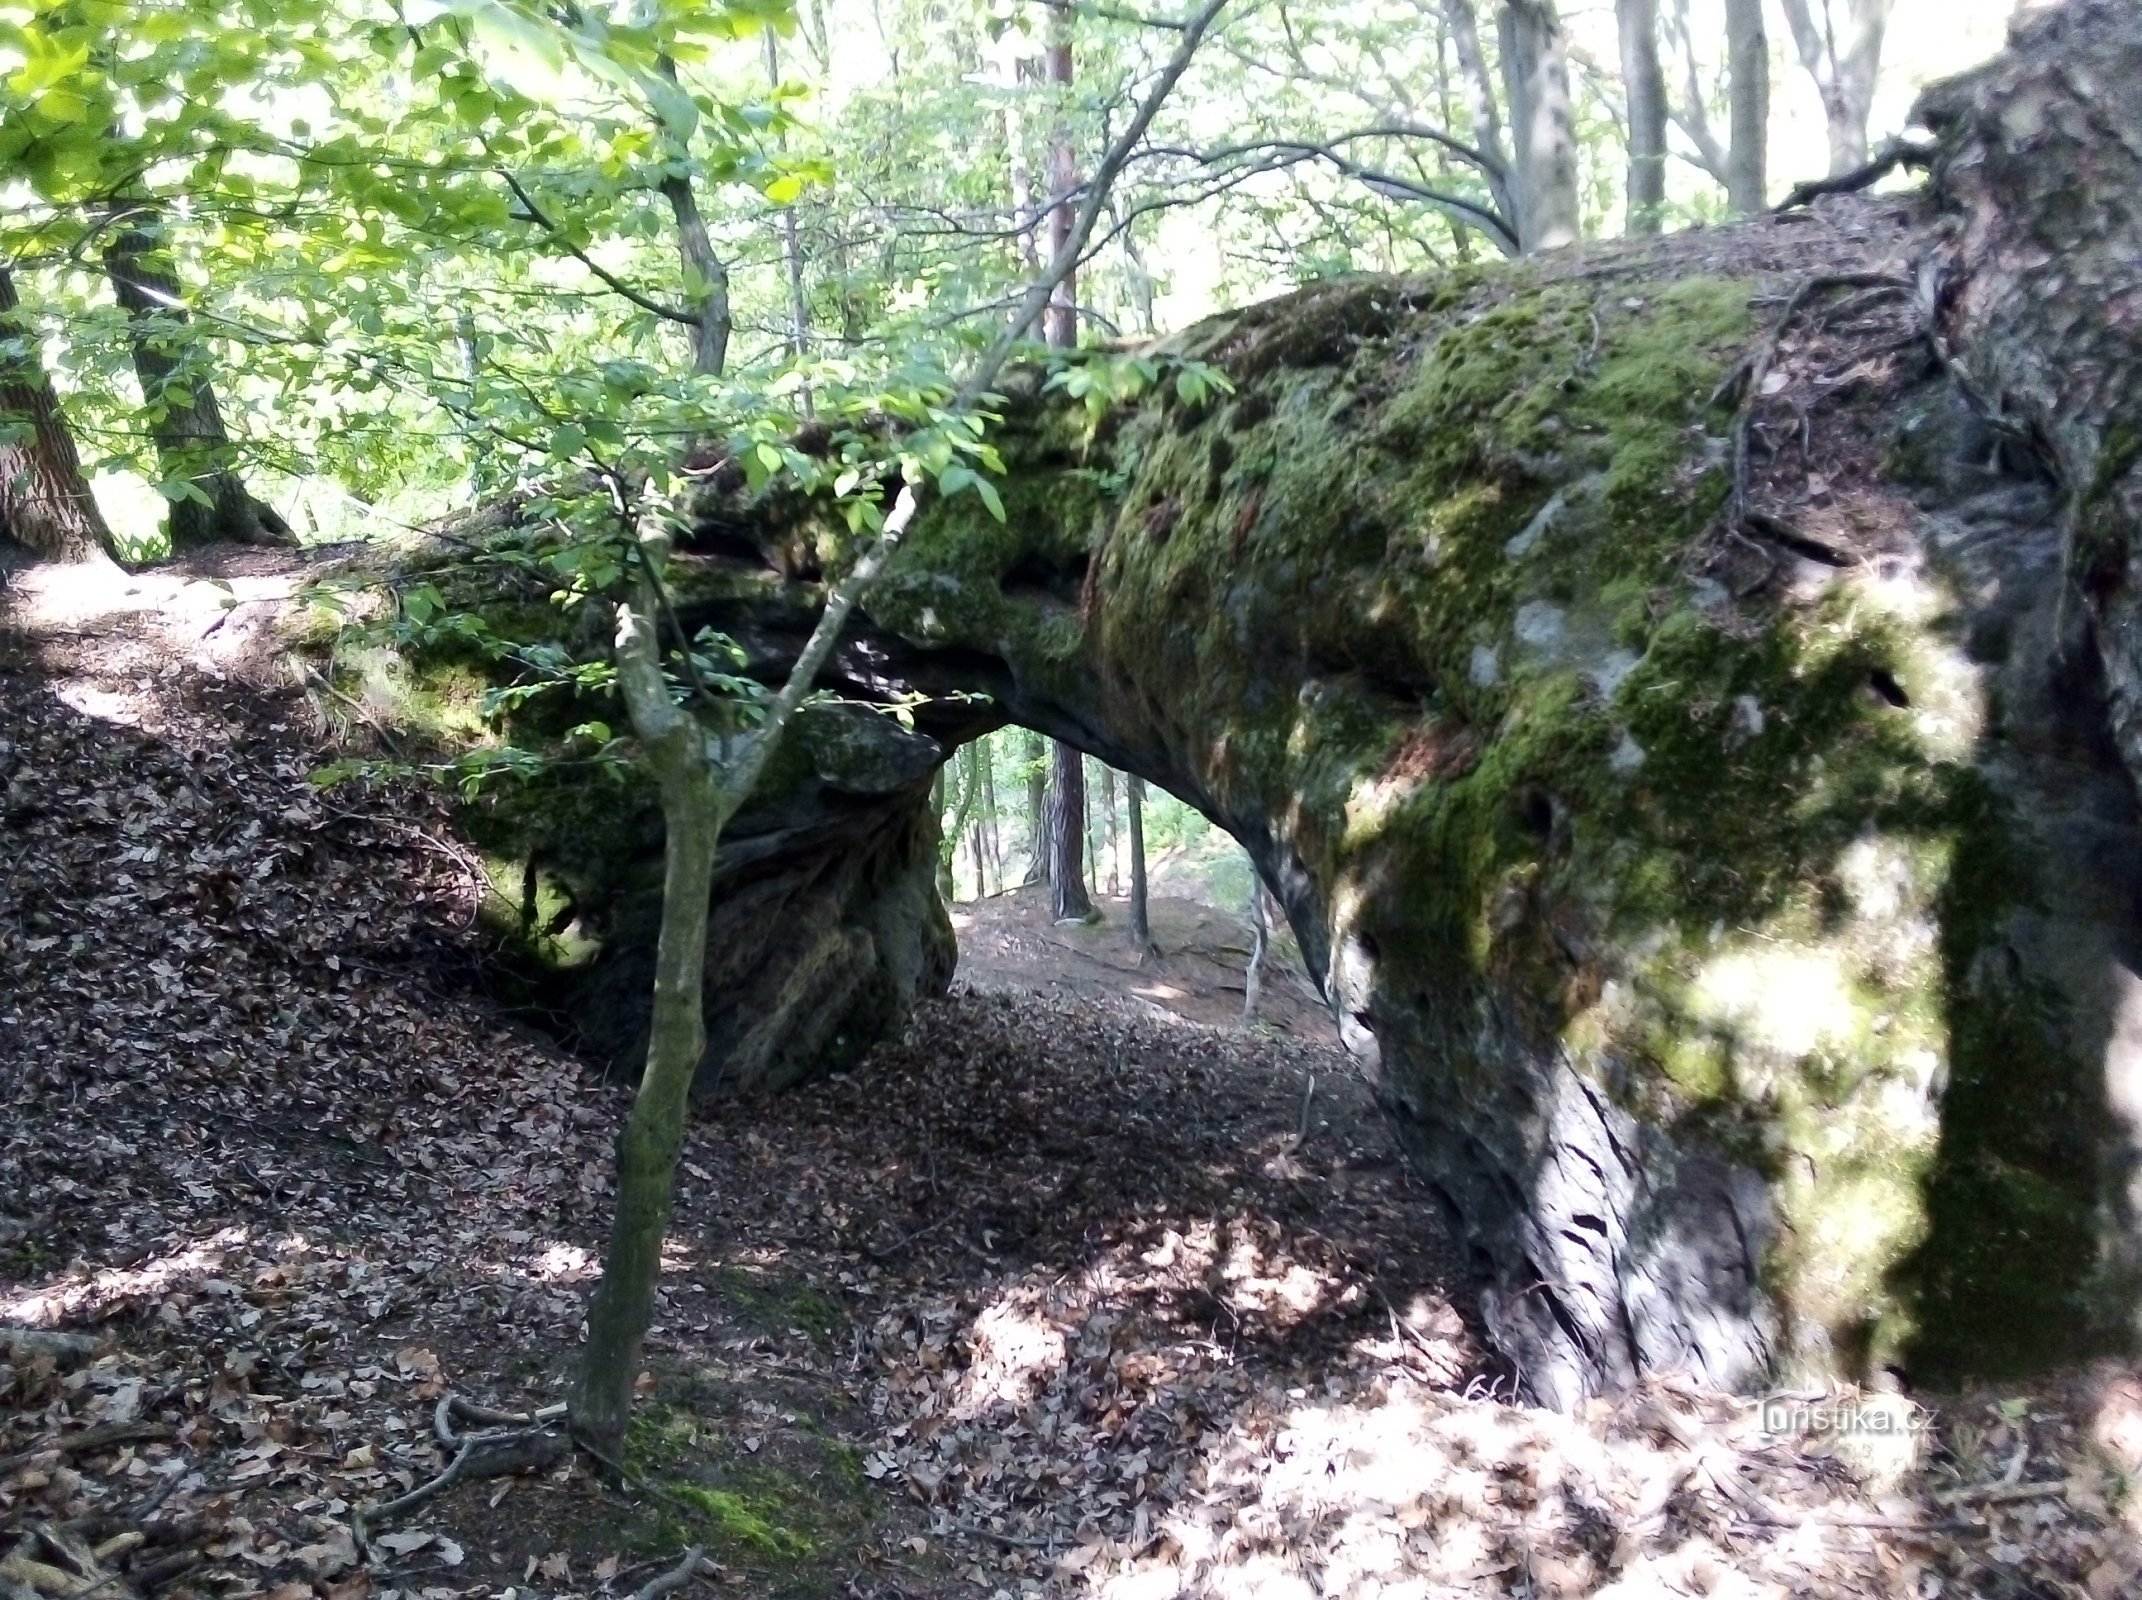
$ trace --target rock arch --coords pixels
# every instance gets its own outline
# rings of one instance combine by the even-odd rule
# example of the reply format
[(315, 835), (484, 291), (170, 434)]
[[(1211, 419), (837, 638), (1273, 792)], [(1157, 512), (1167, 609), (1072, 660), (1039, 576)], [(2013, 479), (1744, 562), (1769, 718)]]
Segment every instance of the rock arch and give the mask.
[[(958, 743), (1014, 720), (1170, 789), (1241, 839), (1284, 905), (1352, 1050), (1472, 1249), (1492, 1333), (1538, 1399), (1560, 1405), (1663, 1368), (1742, 1388), (1782, 1376), (1989, 1375), (2135, 1341), (2142, 1280), (2142, 836), (2137, 830), (2136, 487), (2142, 178), (2105, 116), (2142, 125), (2142, 25), (2116, 0), (2090, 0), (2034, 19), (2003, 61), (1925, 102), (1939, 145), (1927, 193), (1419, 280), (1343, 279), (1198, 326), (1159, 349), (1224, 371), (1233, 390), (1199, 403), (1168, 386), (1095, 419), (1018, 373), (1005, 384), (1003, 522), (966, 496), (931, 506), (838, 655), (836, 685), (853, 703), (921, 696), (906, 727), (859, 703), (814, 709), (726, 843), (710, 963), (710, 1086), (769, 1087), (855, 1056), (951, 974), (950, 932), (932, 886), (931, 772)], [(644, 811), (611, 795), (562, 806), (553, 792), (482, 824), (570, 886), (604, 953), (558, 990), (588, 1036), (629, 1057), (644, 993), (657, 842)], [(715, 480), (701, 493), (679, 610), (731, 634), (768, 675), (793, 657), (849, 536), (810, 503), (747, 497)]]

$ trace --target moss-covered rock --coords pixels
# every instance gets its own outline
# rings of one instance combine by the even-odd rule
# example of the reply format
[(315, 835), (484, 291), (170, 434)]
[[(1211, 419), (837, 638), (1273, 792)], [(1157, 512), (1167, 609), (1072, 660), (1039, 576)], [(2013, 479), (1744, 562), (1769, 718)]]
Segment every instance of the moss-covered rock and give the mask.
[[(599, 661), (606, 649), (593, 607), (560, 609), (528, 575), (531, 539), (509, 523), (489, 527), (480, 548), (466, 540), (404, 552), (393, 570), (364, 573), (373, 593), (400, 594), (405, 623), (395, 627), (376, 601), (348, 612), (349, 626), (302, 639), (334, 693), (333, 709), (353, 710), (403, 758), (464, 758), (509, 744), (564, 757), (489, 783), (462, 804), (461, 825), (481, 855), (488, 891), (482, 913), (501, 940), (503, 988), (580, 1049), (628, 1074), (643, 1060), (663, 881), (663, 825), (651, 783), (633, 768), (593, 763), (559, 741), (574, 726), (619, 714), (606, 694), (553, 690), (501, 714), (486, 693), (535, 678), (529, 659)], [(986, 707), (958, 702), (909, 726), (864, 704), (872, 691), (855, 684), (848, 699), (804, 707), (750, 802), (724, 832), (707, 936), (707, 1050), (699, 1084), (703, 1092), (760, 1092), (854, 1061), (874, 1041), (901, 1029), (916, 999), (943, 992), (956, 956), (948, 915), (933, 889), (938, 827), (928, 796), (936, 766)], [(726, 604), (725, 621), (761, 647), (807, 616), (808, 597), (710, 563), (685, 563), (677, 575), (681, 605)], [(436, 595), (431, 626), (407, 625), (410, 594)]]
[[(1233, 388), (1166, 383), (1097, 419), (1026, 372), (1005, 379), (1003, 520), (966, 495), (926, 507), (832, 672), (851, 698), (983, 694), (924, 702), (915, 734), (851, 723), (802, 730), (726, 848), (709, 975), (719, 1058), (768, 1083), (855, 1056), (948, 966), (924, 791), (937, 753), (1010, 718), (1164, 785), (1236, 834), (1280, 897), (1350, 1048), (1470, 1245), (1494, 1336), (1535, 1396), (1556, 1403), (1663, 1368), (1734, 1386), (1790, 1377), (1989, 1376), (2136, 1340), (2142, 1280), (2142, 821), (2114, 734), (2139, 750), (2134, 632), (2133, 366), (2097, 360), (2069, 412), (2038, 350), (2126, 349), (2112, 311), (2003, 274), (2068, 270), (2003, 208), (2037, 206), (2099, 264), (2134, 259), (2131, 185), (2084, 209), (2051, 194), (2024, 158), (2035, 141), (2097, 138), (2088, 119), (2023, 115), (2078, 91), (1999, 73), (1940, 112), (1970, 236), (2022, 241), (1970, 284), (1961, 323), (2051, 442), (2064, 500), (2032, 445), (1951, 362), (1919, 364), (1896, 258), (1929, 245), (1928, 212), (1876, 202), (1820, 229), (1772, 222), (1433, 278), (1340, 280), (1199, 325), (1149, 354), (1216, 366)], [(532, 864), (523, 917), (550, 927), (547, 893), (603, 906), (601, 982), (575, 1003), (621, 1037), (645, 1007), (654, 839), (631, 792), (496, 811), (495, 855)], [(793, 498), (750, 501), (710, 484), (678, 609), (737, 638), (762, 676), (794, 659), (818, 595), (790, 574), (838, 563), (853, 542), (838, 519)], [(1739, 393), (1762, 370), (1750, 451), (1770, 510), (1751, 518), (1733, 496)], [(2142, 26), (2083, 0), (2098, 32), (2043, 25), (2051, 44), (2142, 53)], [(465, 696), (448, 659), (402, 691), (444, 728)], [(1811, 269), (1867, 289), (1851, 317), (1793, 292)], [(1768, 324), (1785, 304), (1817, 311), (1774, 342)], [(1853, 344), (1852, 327), (1884, 304), (1900, 319)]]
[(2119, 1003), (2101, 968), (2134, 942), (2134, 896), (2077, 893), (2091, 873), (2127, 882), (2138, 862), (2126, 778), (2089, 739), (2102, 697), (2036, 665), (2060, 613), (2060, 565), (2030, 485), (1974, 476), (1943, 385), (1902, 367), (1818, 424), (1808, 443), (1854, 457), (1855, 482), (1823, 491), (1851, 549), (1725, 532), (1736, 386), (1791, 278), (1774, 234), (1751, 230), (1730, 250), (1702, 242), (1418, 281), (1343, 280), (1197, 327), (1157, 351), (1218, 366), (1234, 389), (1197, 406), (1168, 385), (1094, 423), (1016, 376), (1003, 427), (1006, 521), (965, 497), (930, 507), (868, 606), (877, 652), (902, 652), (910, 681), (986, 684), (1010, 716), (1165, 785), (1238, 834), (1282, 897), (1352, 1048), (1475, 1250), (1493, 1330), (1537, 1396), (1558, 1402), (1665, 1367), (1740, 1386), (1777, 1376), (1987, 1372), (2128, 1337), (2134, 1285), (2117, 1268), (2119, 1139), (2107, 1130), (2105, 1050)]

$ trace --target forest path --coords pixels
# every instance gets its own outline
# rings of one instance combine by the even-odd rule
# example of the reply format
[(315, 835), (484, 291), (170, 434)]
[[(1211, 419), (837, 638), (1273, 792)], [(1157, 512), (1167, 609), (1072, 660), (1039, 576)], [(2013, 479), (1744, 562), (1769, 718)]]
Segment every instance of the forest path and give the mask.
[[(1031, 885), (953, 904), (950, 915), (959, 941), (959, 979), (977, 989), (1120, 1001), (1134, 1010), (1229, 1029), (1241, 1026), (1252, 934), (1246, 915), (1185, 898), (1155, 895), (1149, 903), (1149, 925), (1158, 953), (1142, 955), (1128, 933), (1128, 897), (1095, 893), (1098, 923), (1051, 923), (1045, 886)], [(1336, 1029), (1318, 991), (1305, 973), (1291, 936), (1281, 925), (1273, 930), (1272, 947), (1261, 976), (1256, 1030), (1328, 1049), (1337, 1045)]]
[[(650, 1486), (612, 1494), (580, 1471), (459, 1487), (386, 1532), (377, 1569), (358, 1566), (347, 1511), (432, 1474), (431, 1408), (448, 1389), (496, 1406), (537, 1406), (562, 1392), (598, 1247), (621, 1093), (483, 1003), (474, 878), (435, 795), (314, 788), (318, 724), (301, 696), (211, 675), (223, 591), (85, 592), (63, 609), (18, 573), (0, 645), (0, 1327), (72, 1339), (9, 1337), (0, 1366), (0, 1558), (120, 1535), (99, 1600), (168, 1595), (474, 1600), (628, 1596), (687, 1542), (705, 1542), (737, 1593), (857, 1596), (1492, 1595), (2134, 1593), (2136, 1541), (2104, 1508), (2111, 1481), (2082, 1435), (2142, 1429), (2142, 1390), (2093, 1379), (2000, 1405), (1983, 1396), (1944, 1406), (1932, 1448), (1888, 1488), (1848, 1446), (1763, 1433), (1751, 1407), (1668, 1384), (1568, 1419), (1505, 1404), (1450, 1286), (1457, 1267), (1429, 1201), (1341, 1057), (1313, 1042), (1186, 1021), (1139, 995), (1021, 993), (1004, 950), (860, 1069), (774, 1100), (709, 1107), (694, 1124), (631, 1458)], [(1226, 1008), (1224, 928), (1206, 998)]]

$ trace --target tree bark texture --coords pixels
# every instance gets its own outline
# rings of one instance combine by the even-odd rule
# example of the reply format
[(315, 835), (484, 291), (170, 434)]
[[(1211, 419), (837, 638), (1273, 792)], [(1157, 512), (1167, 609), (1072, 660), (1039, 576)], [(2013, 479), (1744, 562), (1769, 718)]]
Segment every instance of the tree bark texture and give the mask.
[(295, 540), (283, 518), (248, 492), (232, 460), (233, 453), (216, 395), (206, 348), (192, 331), (177, 277), (163, 256), (152, 209), (130, 203), (112, 227), (101, 256), (116, 300), (129, 318), (133, 361), (151, 434), (166, 478), (189, 484), (199, 496), (173, 500), (167, 519), (173, 552), (218, 542), (289, 544)]
[(1126, 775), (1126, 796), (1130, 890), (1129, 929), (1133, 941), (1142, 955), (1155, 949), (1150, 927), (1143, 811), (1145, 788), (1143, 780), (1134, 775)]
[(588, 1309), (588, 1334), (570, 1407), (574, 1432), (608, 1461), (622, 1462), (635, 1378), (653, 1306), (691, 1090), (705, 1047), (703, 994), (709, 901), (722, 822), (719, 792), (705, 753), (705, 737), (696, 719), (673, 704), (661, 674), (651, 591), (639, 605), (619, 608), (620, 683), (660, 793), (666, 840), (662, 911), (646, 1062), (639, 1088), (618, 1142), (616, 1196), (603, 1273)]
[(75, 444), (38, 354), (36, 329), (23, 312), (12, 275), (0, 265), (0, 533), (47, 561), (87, 561), (115, 553), (115, 541), (81, 471)]
[(1048, 883), (1050, 877), (1050, 851), (1048, 837), (1048, 787), (1051, 756), (1048, 742), (1037, 734), (1030, 734), (1024, 744), (1027, 766), (1027, 783), (1026, 787), (1029, 861), (1025, 883), (1029, 885)]
[(1047, 830), (1051, 915), (1054, 920), (1091, 921), (1096, 914), (1086, 887), (1085, 860), (1086, 798), (1082, 754), (1074, 747), (1052, 740), (1050, 775), (1047, 796)]
[[(1078, 183), (1078, 162), (1068, 121), (1060, 119), (1050, 131), (1048, 182), (1056, 202), (1050, 212), (1049, 233), (1052, 258), (1061, 253), (1074, 228), (1075, 206), (1071, 196)], [(1067, 0), (1050, 0), (1045, 61), (1048, 84), (1066, 98), (1074, 82), (1072, 15)], [(1075, 271), (1064, 274), (1051, 293), (1044, 323), (1046, 341), (1051, 347), (1069, 349), (1078, 346), (1077, 276)]]
[(1563, 31), (1552, 0), (1505, 0), (1497, 21), (1510, 123), (1522, 250), (1528, 253), (1563, 248), (1581, 237), (1573, 109)]
[(1661, 229), (1665, 204), (1668, 108), (1666, 85), (1660, 58), (1658, 0), (1616, 0), (1620, 58), (1627, 113), (1626, 227), (1630, 234), (1653, 234)]
[(1096, 874), (1104, 880), (1100, 885), (1107, 895), (1114, 897), (1120, 893), (1121, 876), (1115, 774), (1115, 770), (1103, 763), (1101, 804), (1102, 822), (1100, 845), (1106, 859), (1105, 874)]
[(1770, 103), (1770, 68), (1769, 45), (1764, 25), (1762, 0), (1725, 0), (1729, 125), (1725, 183), (1729, 207), (1737, 216), (1759, 214), (1767, 205), (1767, 137)]
[(664, 177), (660, 189), (672, 212), (685, 287), (685, 299), (695, 318), (691, 331), (693, 373), (719, 378), (724, 372), (732, 325), (728, 270), (714, 246), (700, 209), (692, 182), (682, 175)]
[(1505, 139), (1495, 88), (1481, 41), (1476, 10), (1471, 0), (1443, 0), (1443, 11), (1467, 107), (1472, 144), (1491, 163), (1486, 174), (1498, 211), (1521, 230), (1522, 216), (1511, 149)]
[[(805, 265), (795, 207), (792, 203), (782, 208), (780, 226), (783, 256), (789, 301), (791, 354), (799, 363), (809, 355), (811, 324)], [(779, 89), (781, 75), (778, 36), (770, 27), (763, 35), (766, 66), (771, 87)], [(804, 408), (807, 418), (812, 410), (807, 389), (804, 394)]]

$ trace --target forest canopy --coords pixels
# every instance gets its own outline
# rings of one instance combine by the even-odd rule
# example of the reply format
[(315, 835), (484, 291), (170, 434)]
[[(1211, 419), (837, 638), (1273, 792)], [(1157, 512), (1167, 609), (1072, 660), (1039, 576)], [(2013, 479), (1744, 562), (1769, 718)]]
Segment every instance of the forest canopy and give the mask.
[[(68, 0), (0, 12), (0, 315), (8, 319), (11, 381), (48, 392), (97, 502), (74, 505), (73, 531), (132, 561), (211, 534), (313, 540), (386, 532), (562, 467), (672, 460), (701, 438), (756, 472), (801, 468), (785, 441), (812, 415), (925, 416), (996, 333), (1049, 254), (1050, 230), (1176, 47), (1183, 19), (1163, 10), (1018, 3), (544, 5), (518, 0), (408, 4)], [(1075, 278), (1082, 339), (1128, 340), (1319, 277), (1476, 260), (1582, 236), (1700, 223), (1771, 201), (1792, 181), (1851, 168), (1896, 129), (1917, 83), (1993, 46), (2000, 7), (1932, 33), (1887, 0), (1795, 0), (1767, 14), (1750, 0), (1625, 0), (1619, 7), (1323, 2), (1228, 5), (1112, 181)], [(949, 435), (934, 468), (970, 453)], [(8, 480), (27, 482), (10, 439)]]

